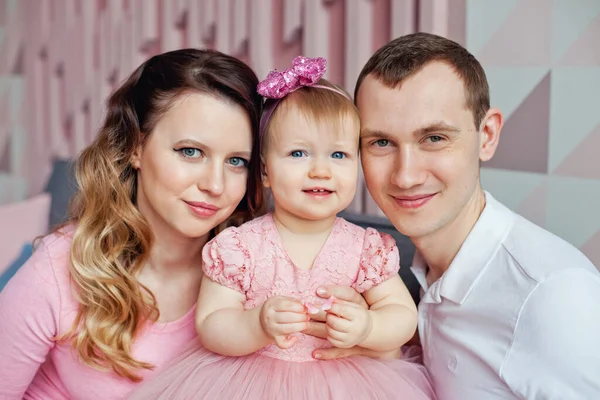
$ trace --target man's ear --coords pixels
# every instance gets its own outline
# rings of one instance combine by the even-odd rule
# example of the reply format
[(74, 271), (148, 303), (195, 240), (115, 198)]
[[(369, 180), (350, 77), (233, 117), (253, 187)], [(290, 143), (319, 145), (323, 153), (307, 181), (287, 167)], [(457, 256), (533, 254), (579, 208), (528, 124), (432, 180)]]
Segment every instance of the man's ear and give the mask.
[(480, 132), (480, 144), (479, 157), (482, 162), (489, 161), (494, 155), (498, 145), (501, 130), (504, 122), (502, 112), (498, 109), (492, 108), (489, 109), (481, 123)]

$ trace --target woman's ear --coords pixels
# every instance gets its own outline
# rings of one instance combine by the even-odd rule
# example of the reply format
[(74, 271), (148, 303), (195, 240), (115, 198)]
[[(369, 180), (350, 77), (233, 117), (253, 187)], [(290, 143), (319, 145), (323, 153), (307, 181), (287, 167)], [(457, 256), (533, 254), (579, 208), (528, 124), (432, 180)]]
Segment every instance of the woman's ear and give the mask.
[(141, 157), (142, 147), (138, 146), (134, 151), (132, 155), (131, 156), (130, 161), (132, 168), (136, 170), (140, 169), (141, 163)]

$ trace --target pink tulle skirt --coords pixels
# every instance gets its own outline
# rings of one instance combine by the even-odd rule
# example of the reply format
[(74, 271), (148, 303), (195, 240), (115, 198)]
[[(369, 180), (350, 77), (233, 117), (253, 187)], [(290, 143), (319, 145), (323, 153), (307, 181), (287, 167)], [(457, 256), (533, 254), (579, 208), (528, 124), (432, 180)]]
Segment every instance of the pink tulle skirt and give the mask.
[(372, 400), (383, 399), (406, 400), (427, 400), (436, 399), (425, 368), (420, 364), (405, 360), (385, 360), (357, 357), (326, 361), (291, 362), (257, 354), (240, 357), (228, 357), (215, 354), (195, 345), (183, 354), (170, 366), (152, 377), (131, 395), (130, 400), (172, 399), (249, 400), (354, 400)]

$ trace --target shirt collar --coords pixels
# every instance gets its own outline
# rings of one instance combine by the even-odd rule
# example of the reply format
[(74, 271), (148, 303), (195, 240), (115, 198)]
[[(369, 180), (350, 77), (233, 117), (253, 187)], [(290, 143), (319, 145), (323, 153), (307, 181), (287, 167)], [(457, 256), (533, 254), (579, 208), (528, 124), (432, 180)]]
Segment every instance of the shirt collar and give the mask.
[[(490, 194), (484, 191), (486, 198), (486, 205), (478, 220), (464, 242), (448, 269), (432, 287), (430, 302), (441, 302), (440, 296), (459, 304), (465, 301), (481, 274), (493, 258), (511, 229), (515, 219), (515, 214), (499, 202)], [(427, 266), (422, 256), (416, 251), (411, 269), (424, 291), (431, 291), (426, 280)]]

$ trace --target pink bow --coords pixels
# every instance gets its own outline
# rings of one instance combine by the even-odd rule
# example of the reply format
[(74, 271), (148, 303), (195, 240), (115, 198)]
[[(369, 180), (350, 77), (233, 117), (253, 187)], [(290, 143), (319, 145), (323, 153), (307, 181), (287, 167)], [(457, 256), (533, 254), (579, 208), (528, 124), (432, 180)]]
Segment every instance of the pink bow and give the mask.
[(257, 89), (258, 93), (267, 98), (278, 99), (282, 98), (288, 94), (304, 86), (311, 86), (317, 83), (321, 79), (325, 72), (327, 63), (326, 59), (320, 57), (312, 58), (297, 56), (292, 63), (292, 67), (285, 70), (283, 73), (276, 70), (271, 71), (265, 79), (259, 83)]

